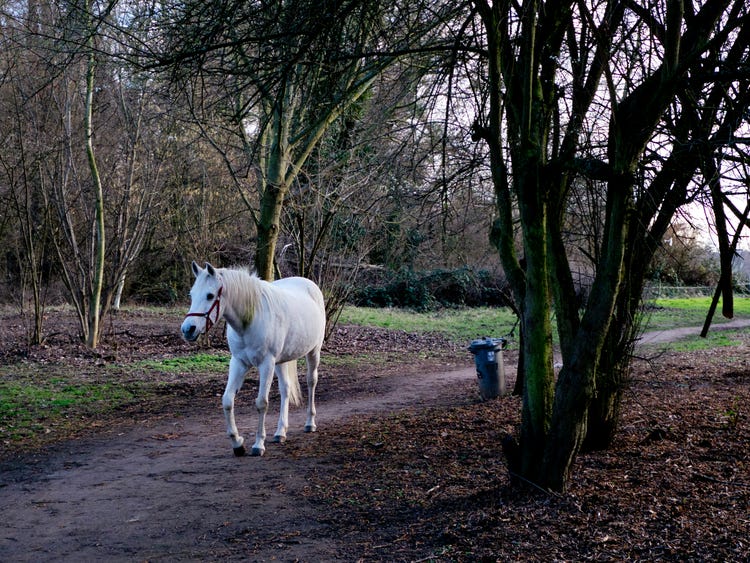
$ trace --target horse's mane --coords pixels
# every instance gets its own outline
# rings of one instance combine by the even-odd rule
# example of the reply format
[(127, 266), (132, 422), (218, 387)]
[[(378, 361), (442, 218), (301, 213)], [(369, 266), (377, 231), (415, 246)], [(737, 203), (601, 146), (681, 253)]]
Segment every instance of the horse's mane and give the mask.
[(258, 277), (254, 272), (250, 272), (247, 268), (226, 268), (218, 270), (224, 281), (224, 298), (238, 316), (244, 327), (250, 325), (257, 311), (266, 309), (275, 298), (271, 285)]

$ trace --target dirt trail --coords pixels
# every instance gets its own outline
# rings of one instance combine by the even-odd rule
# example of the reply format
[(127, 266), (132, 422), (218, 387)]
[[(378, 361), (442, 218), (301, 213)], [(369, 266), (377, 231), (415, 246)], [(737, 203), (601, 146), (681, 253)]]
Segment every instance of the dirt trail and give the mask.
[[(265, 458), (234, 458), (224, 432), (222, 412), (217, 402), (216, 410), (198, 412), (177, 420), (141, 423), (126, 429), (114, 428), (96, 438), (61, 444), (50, 449), (47, 456), (0, 464), (0, 502), (3, 508), (0, 523), (0, 561), (173, 561), (177, 560), (328, 561), (339, 559), (340, 545), (335, 532), (318, 523), (318, 508), (303, 501), (297, 493), (306, 485), (306, 476), (316, 462), (295, 460), (284, 454), (284, 446), (269, 444)], [(468, 358), (466, 368), (440, 373), (424, 373), (404, 377), (390, 376), (380, 379), (375, 390), (349, 400), (333, 399), (318, 404), (318, 424), (321, 432), (334, 431), (337, 420), (354, 416), (395, 410), (413, 406), (471, 402), (476, 398), (475, 371)], [(252, 393), (245, 390), (237, 413), (240, 430), (251, 440), (257, 418), (252, 407)], [(696, 328), (645, 334), (642, 343), (662, 343), (700, 331)], [(304, 410), (296, 408), (291, 414), (290, 440), (303, 440)], [(750, 326), (749, 320), (721, 325), (728, 328)], [(513, 365), (505, 365), (509, 383), (515, 379)], [(271, 430), (276, 423), (273, 412), (267, 421)]]
[[(283, 446), (268, 444), (265, 458), (235, 458), (225, 434), (219, 406), (214, 412), (204, 412), (178, 420), (154, 425), (145, 423), (120, 433), (114, 431), (105, 437), (70, 443), (54, 449), (47, 458), (22, 467), (2, 467), (0, 485), (3, 520), (0, 524), (0, 561), (46, 561), (223, 560), (234, 557), (257, 561), (278, 560), (326, 561), (336, 559), (336, 541), (317, 524), (315, 507), (303, 504), (295, 493), (305, 485), (305, 473), (311, 466), (283, 455)], [(409, 376), (407, 389), (383, 377), (383, 393), (336, 403), (318, 403), (318, 426), (323, 433), (340, 418), (396, 410), (407, 406), (473, 399), (474, 369), (469, 368), (449, 372)], [(240, 430), (251, 440), (257, 419), (249, 392), (245, 393), (237, 414)], [(304, 410), (296, 409), (290, 413), (290, 440), (303, 440)], [(276, 413), (270, 413), (268, 428), (275, 426)]]
[(137, 428), (109, 439), (71, 445), (70, 449), (57, 452), (42, 466), (36, 467), (37, 475), (25, 475), (20, 481), (9, 484), (2, 490), (4, 527), (0, 541), (0, 559), (7, 561), (103, 561), (224, 559), (234, 551), (226, 541), (249, 533), (267, 543), (288, 530), (304, 530), (297, 541), (294, 552), (318, 554), (324, 559), (330, 557), (325, 546), (315, 546), (314, 514), (310, 508), (290, 503), (286, 490), (299, 486), (302, 467), (270, 449), (267, 459), (233, 458), (224, 433), (209, 415), (151, 427)]

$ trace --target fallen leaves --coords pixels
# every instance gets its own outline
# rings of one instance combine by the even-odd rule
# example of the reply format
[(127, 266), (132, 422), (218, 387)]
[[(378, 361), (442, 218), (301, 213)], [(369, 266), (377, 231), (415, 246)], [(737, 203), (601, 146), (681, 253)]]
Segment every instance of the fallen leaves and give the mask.
[[(622, 428), (610, 450), (579, 456), (568, 494), (556, 496), (511, 488), (499, 445), (503, 435), (519, 424), (519, 399), (511, 397), (448, 408), (418, 409), (354, 420), (333, 432), (321, 433), (313, 443), (295, 445), (295, 457), (324, 455), (327, 463), (313, 477), (304, 495), (311, 502), (326, 505), (328, 529), (346, 537), (351, 549), (344, 555), (369, 560), (381, 558), (383, 546), (392, 546), (391, 559), (453, 561), (538, 560), (710, 560), (741, 561), (750, 558), (750, 429), (743, 409), (750, 403), (750, 377), (715, 357), (687, 353), (664, 355), (662, 363), (637, 363), (633, 382), (626, 394)], [(739, 366), (748, 355), (737, 352)], [(680, 368), (690, 365), (688, 374)]]

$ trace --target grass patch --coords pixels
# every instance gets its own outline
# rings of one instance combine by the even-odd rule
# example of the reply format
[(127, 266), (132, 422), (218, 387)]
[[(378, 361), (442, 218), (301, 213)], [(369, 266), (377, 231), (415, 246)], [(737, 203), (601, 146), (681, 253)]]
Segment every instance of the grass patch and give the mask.
[(473, 308), (445, 309), (424, 313), (419, 313), (402, 309), (386, 308), (382, 309), (348, 306), (343, 311), (340, 320), (341, 324), (347, 324), (378, 327), (393, 330), (401, 330), (409, 332), (434, 332), (442, 334), (457, 342), (466, 342), (483, 336), (500, 337), (508, 334), (515, 327), (516, 317), (508, 308), (491, 308), (487, 307)]
[[(695, 326), (701, 326), (704, 322), (711, 303), (711, 297), (695, 297), (691, 298), (663, 298), (652, 301), (647, 320), (646, 330), (660, 330), (672, 328)], [(734, 297), (734, 312), (735, 318), (750, 318), (750, 297)], [(718, 324), (730, 321), (721, 315), (721, 302), (720, 300), (712, 322)]]
[(137, 366), (147, 369), (151, 369), (171, 373), (178, 373), (195, 372), (222, 373), (228, 370), (230, 358), (229, 354), (216, 354), (199, 353), (188, 356), (171, 358), (157, 360), (148, 360), (138, 363)]
[(706, 338), (698, 337), (692, 337), (674, 342), (670, 346), (671, 350), (679, 352), (692, 352), (717, 348), (737, 346), (742, 344), (742, 340), (738, 338), (739, 334), (737, 331), (724, 330), (719, 332), (709, 332)]
[(10, 377), (5, 372), (0, 381), (0, 438), (5, 441), (14, 441), (31, 438), (36, 434), (48, 432), (50, 426), (66, 426), (71, 417), (83, 417), (92, 416), (99, 412), (113, 409), (136, 400), (136, 390), (113, 383), (87, 383), (64, 377), (34, 377), (16, 372)]

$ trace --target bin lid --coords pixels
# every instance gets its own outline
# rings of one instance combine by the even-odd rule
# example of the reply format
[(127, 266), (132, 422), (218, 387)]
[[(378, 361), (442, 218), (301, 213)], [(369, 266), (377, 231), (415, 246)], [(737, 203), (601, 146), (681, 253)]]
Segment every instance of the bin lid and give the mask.
[(483, 338), (474, 340), (469, 344), (468, 350), (473, 353), (485, 350), (502, 350), (505, 346), (507, 342), (505, 338), (495, 338), (483, 337)]

